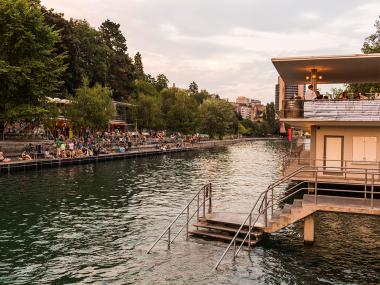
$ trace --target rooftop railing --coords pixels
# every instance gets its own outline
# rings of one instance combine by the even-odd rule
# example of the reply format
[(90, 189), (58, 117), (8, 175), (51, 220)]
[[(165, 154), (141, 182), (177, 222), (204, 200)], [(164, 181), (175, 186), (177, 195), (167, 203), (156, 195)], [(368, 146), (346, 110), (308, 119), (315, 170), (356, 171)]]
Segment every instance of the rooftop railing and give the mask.
[(282, 118), (287, 119), (310, 119), (337, 120), (348, 121), (352, 120), (363, 121), (380, 121), (380, 100), (375, 99), (361, 100), (356, 100), (352, 99), (346, 100), (340, 99), (332, 100), (328, 99), (308, 100), (293, 99), (283, 101), (283, 107)]

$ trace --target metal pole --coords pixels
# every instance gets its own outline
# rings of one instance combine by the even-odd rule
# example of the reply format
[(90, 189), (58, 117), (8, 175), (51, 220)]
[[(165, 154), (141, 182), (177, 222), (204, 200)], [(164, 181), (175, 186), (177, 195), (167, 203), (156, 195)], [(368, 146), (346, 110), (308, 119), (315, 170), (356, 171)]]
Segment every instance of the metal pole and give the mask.
[(274, 208), (274, 190), (272, 186), (271, 191), (271, 218), (273, 218)]
[(347, 162), (346, 159), (344, 163), (345, 165), (345, 173), (344, 171), (345, 175), (345, 179), (347, 179)]
[(187, 206), (187, 210), (186, 225), (186, 240), (188, 240), (189, 232), (189, 206)]
[(171, 238), (170, 237), (171, 233), (171, 229), (169, 226), (168, 233), (168, 250), (170, 250), (170, 244)]
[(252, 217), (252, 213), (251, 211), (249, 218), (249, 227), (248, 234), (249, 242), (248, 246), (250, 249), (251, 243), (251, 233)]
[(197, 199), (197, 222), (199, 222), (199, 201), (200, 199), (199, 194), (198, 192)]
[(234, 239), (234, 247), (233, 260), (235, 260), (236, 248), (236, 239)]
[(315, 198), (315, 204), (317, 204), (317, 185), (318, 181), (317, 183), (318, 179), (318, 170), (316, 170), (315, 175), (315, 190), (314, 188), (315, 194), (314, 192)]
[(374, 174), (372, 174), (372, 178), (371, 193), (371, 208), (373, 208), (373, 204), (374, 200), (373, 202), (374, 196)]
[(212, 187), (210, 182), (209, 187), (209, 206), (208, 213), (211, 214), (212, 212)]
[(265, 227), (267, 227), (267, 193), (269, 192), (266, 192), (265, 194), (264, 207), (265, 211), (264, 215), (265, 213), (264, 219), (265, 217)]
[(367, 190), (367, 169), (365, 169), (365, 182), (364, 195), (364, 199), (366, 199), (367, 193), (366, 194)]
[(206, 189), (207, 188), (203, 188), (203, 216), (205, 219), (205, 206), (206, 192), (205, 193)]

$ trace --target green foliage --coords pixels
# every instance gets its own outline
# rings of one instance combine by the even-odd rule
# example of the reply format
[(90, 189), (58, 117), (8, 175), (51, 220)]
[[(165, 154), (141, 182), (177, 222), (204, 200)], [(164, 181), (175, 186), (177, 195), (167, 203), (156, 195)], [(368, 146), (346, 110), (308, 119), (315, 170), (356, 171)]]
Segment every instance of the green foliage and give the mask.
[(209, 99), (213, 97), (206, 91), (208, 90), (202, 90), (200, 92), (196, 92), (196, 93), (192, 92), (191, 91), (190, 96), (195, 99), (198, 104), (202, 104), (206, 99)]
[(102, 87), (99, 83), (90, 88), (86, 79), (83, 86), (76, 91), (75, 97), (72, 99), (72, 103), (67, 107), (67, 116), (76, 127), (81, 128), (88, 128), (92, 130), (101, 130), (106, 127), (113, 114), (112, 97), (112, 93), (111, 89), (107, 87)]
[(190, 83), (189, 87), (189, 91), (194, 94), (198, 93), (198, 87), (197, 83), (193, 81), (193, 82)]
[(42, 107), (45, 97), (55, 95), (59, 92), (62, 82), (60, 78), (66, 67), (63, 62), (65, 56), (56, 52), (55, 45), (60, 39), (59, 33), (44, 22), (44, 18), (38, 3), (25, 0), (0, 0), (0, 103), (1, 120), (15, 120), (27, 117), (38, 116), (44, 112)]
[[(380, 53), (380, 20), (376, 20), (374, 26), (376, 30), (375, 31), (375, 32), (366, 38), (364, 43), (363, 44), (362, 51), (364, 54), (379, 53)], [(367, 83), (363, 84), (348, 84), (346, 88), (348, 92), (353, 93), (357, 92), (372, 93), (380, 92), (380, 84), (376, 83)]]
[(175, 93), (173, 104), (170, 104), (165, 117), (166, 121), (166, 126), (169, 130), (182, 132), (186, 134), (190, 133), (194, 133), (196, 126), (197, 107), (197, 102), (184, 91), (184, 90), (173, 88)]
[(162, 126), (161, 105), (162, 102), (160, 96), (154, 96), (146, 95), (143, 93), (139, 93), (137, 97), (132, 100), (131, 114), (131, 121), (137, 121), (139, 127), (150, 129), (158, 129)]
[(199, 126), (201, 131), (205, 132), (211, 136), (209, 137), (216, 137), (223, 138), (224, 134), (230, 130), (237, 120), (232, 106), (228, 101), (212, 98), (204, 101), (199, 107)]
[(272, 102), (267, 104), (263, 114), (263, 118), (266, 123), (267, 123), (268, 127), (268, 133), (273, 134), (279, 134), (279, 126), (280, 128), (279, 120), (277, 117), (274, 103)]
[(120, 29), (120, 24), (117, 24), (107, 19), (100, 27), (100, 33), (104, 43), (109, 49), (108, 59), (107, 60), (109, 65), (107, 79), (107, 84), (114, 90), (113, 95), (116, 100), (124, 101), (127, 100), (129, 95), (133, 92), (134, 68), (132, 60), (127, 53), (127, 47), (126, 40)]
[(137, 52), (134, 58), (134, 77), (139, 80), (145, 80), (146, 78), (144, 71), (142, 59), (141, 53)]
[(154, 86), (155, 86), (158, 92), (162, 91), (163, 89), (168, 88), (169, 81), (167, 77), (163, 74), (159, 74), (154, 82)]

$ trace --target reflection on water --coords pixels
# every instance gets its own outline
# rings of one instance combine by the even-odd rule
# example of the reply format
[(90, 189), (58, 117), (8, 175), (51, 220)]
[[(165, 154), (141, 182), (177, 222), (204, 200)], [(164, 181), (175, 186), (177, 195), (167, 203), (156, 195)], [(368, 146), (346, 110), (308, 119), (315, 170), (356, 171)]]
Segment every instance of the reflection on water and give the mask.
[(283, 149), (279, 143), (253, 142), (212, 150), (132, 160), (119, 161), (17, 174), (0, 177), (0, 283), (9, 284), (74, 284), (78, 283), (131, 284), (341, 284), (380, 284), (380, 234), (379, 217), (339, 215), (326, 213), (317, 215), (315, 246), (305, 247), (302, 242), (302, 224), (296, 224), (267, 238), (249, 254), (244, 252), (233, 265), (228, 258), (217, 273), (211, 270), (227, 244), (193, 239), (187, 242), (180, 238), (169, 253), (162, 242), (149, 256), (145, 252), (165, 226), (193, 194), (204, 184), (210, 181), (214, 183), (215, 208), (222, 210), (245, 212), (249, 209), (255, 198), (269, 183), (278, 177)]

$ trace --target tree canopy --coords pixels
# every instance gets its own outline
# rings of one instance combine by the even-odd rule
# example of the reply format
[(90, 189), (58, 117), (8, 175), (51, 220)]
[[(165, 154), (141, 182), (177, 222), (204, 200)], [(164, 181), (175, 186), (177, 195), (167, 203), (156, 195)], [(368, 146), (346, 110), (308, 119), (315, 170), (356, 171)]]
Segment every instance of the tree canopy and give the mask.
[(51, 96), (58, 93), (63, 82), (61, 76), (66, 68), (64, 62), (64, 55), (57, 52), (55, 45), (60, 39), (59, 32), (45, 23), (43, 14), (38, 4), (25, 0), (0, 0), (0, 104), (0, 110), (1, 116), (0, 120), (15, 120), (19, 118), (32, 118), (39, 115), (44, 112), (42, 107), (46, 97)]

